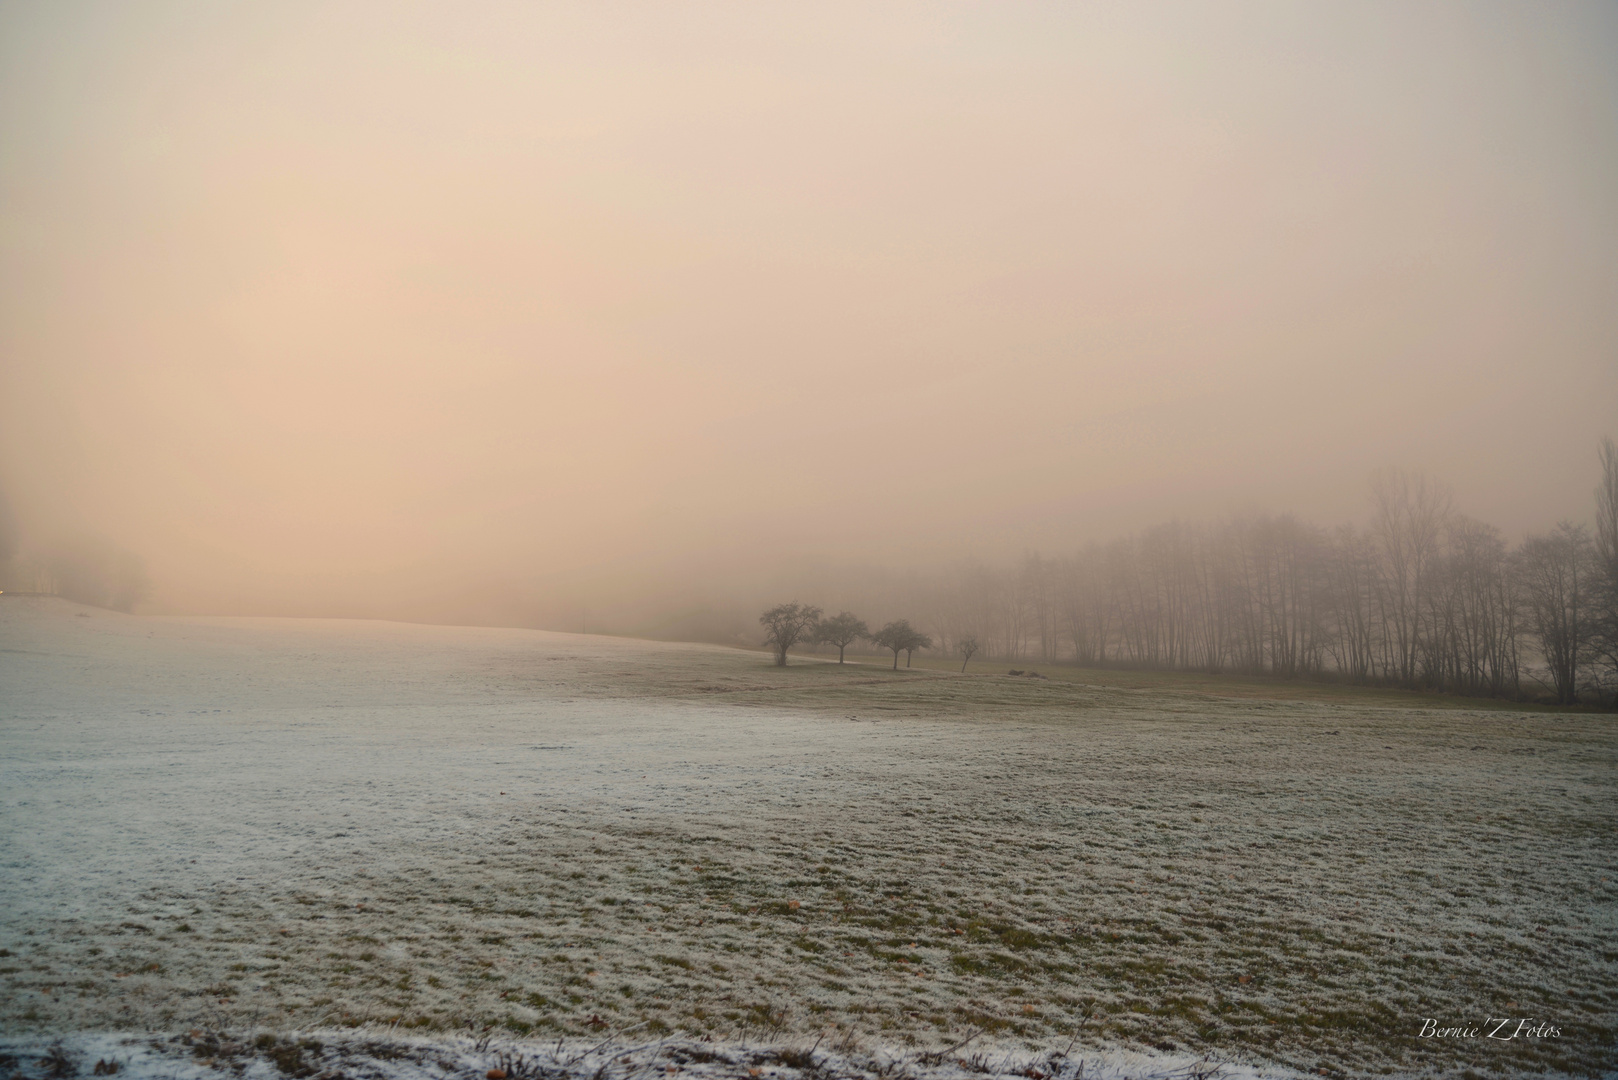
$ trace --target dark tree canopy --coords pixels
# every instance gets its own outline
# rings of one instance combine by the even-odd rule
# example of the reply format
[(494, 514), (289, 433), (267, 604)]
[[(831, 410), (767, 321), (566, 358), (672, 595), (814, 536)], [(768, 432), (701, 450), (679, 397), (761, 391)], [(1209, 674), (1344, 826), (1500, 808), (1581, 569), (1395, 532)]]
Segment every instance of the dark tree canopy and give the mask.
[(912, 635), (905, 648), (907, 669), (911, 664), (911, 653), (917, 649), (928, 649), (933, 647), (933, 642), (930, 636), (912, 630)]
[(806, 638), (819, 622), (822, 612), (820, 608), (793, 601), (768, 610), (761, 615), (759, 620), (767, 632), (763, 643), (772, 647), (775, 652), (777, 666), (786, 666), (788, 650), (800, 641)]
[(843, 611), (832, 619), (821, 621), (815, 629), (815, 641), (837, 646), (839, 650), (839, 664), (844, 663), (844, 651), (848, 645), (860, 639), (870, 637), (870, 633), (865, 622), (854, 616), (851, 612)]
[(931, 648), (931, 638), (914, 629), (906, 619), (888, 623), (880, 630), (870, 636), (872, 641), (894, 652), (894, 667), (896, 671), (899, 652), (907, 653), (907, 666), (909, 666), (908, 654), (917, 649)]

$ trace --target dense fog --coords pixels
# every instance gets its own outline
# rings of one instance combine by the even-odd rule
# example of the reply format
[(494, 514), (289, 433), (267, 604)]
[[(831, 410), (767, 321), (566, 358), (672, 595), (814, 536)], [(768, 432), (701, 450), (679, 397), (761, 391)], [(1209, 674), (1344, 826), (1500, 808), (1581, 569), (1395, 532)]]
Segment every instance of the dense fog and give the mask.
[[(1314, 550), (1348, 551), (1338, 527), (1375, 531), (1379, 469), (1425, 477), (1505, 551), (1567, 519), (1593, 528), (1600, 442), (1618, 431), (1618, 20), (1612, 5), (1090, 6), (600, 6), (63, 4), (0, 6), (0, 588), (56, 590), (139, 611), (363, 616), (751, 641), (759, 605), (793, 597), (875, 618), (911, 617), (951, 641), (972, 622), (944, 599), (974, 575), (1014, 583), (1029, 565), (1078, 568), (1086, 552), (1173, 533), (1224, 550), (1256, 522), (1292, 521)], [(1083, 654), (1082, 633), (1044, 616), (1019, 636), (982, 616), (1009, 653)]]

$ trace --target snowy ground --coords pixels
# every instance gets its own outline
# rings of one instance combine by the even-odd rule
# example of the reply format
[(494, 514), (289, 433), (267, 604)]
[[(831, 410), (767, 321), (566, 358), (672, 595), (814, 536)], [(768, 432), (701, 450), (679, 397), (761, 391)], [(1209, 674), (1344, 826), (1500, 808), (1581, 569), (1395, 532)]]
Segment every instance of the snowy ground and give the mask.
[[(815, 1068), (855, 1074), (1030, 1070), (1043, 1075), (1162, 1074), (1203, 1060), (1335, 1074), (1612, 1072), (1618, 1062), (1618, 740), (1610, 717), (1306, 704), (806, 663), (778, 672), (756, 653), (542, 633), (352, 622), (128, 617), (56, 601), (0, 597), (0, 1070), (42, 1076), (53, 1037), (86, 1073), (119, 1037), (132, 1076), (178, 1055), (198, 1069), (366, 1075), (365, 1046), (445, 1077), (517, 1053), (537, 1076), (592, 1045), (627, 1078), (649, 1069), (790, 1076), (795, 1066), (767, 1054), (821, 1044)], [(1558, 1036), (1420, 1038), (1423, 1021), (1474, 1028), (1490, 1017), (1536, 1017)], [(287, 1035), (321, 1043), (288, 1070)], [(974, 1038), (942, 1061), (923, 1055)]]

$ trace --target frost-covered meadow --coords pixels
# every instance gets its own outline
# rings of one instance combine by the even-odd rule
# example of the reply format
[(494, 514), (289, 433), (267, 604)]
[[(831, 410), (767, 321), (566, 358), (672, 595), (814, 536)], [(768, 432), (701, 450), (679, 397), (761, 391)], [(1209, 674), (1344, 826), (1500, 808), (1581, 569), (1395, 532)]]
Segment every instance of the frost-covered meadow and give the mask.
[[(778, 671), (760, 653), (528, 631), (329, 621), (129, 617), (54, 600), (0, 598), (0, 1030), (15, 1041), (86, 1032), (154, 1033), (216, 1039), (333, 1031), (435, 1039), (496, 1034), (518, 1046), (609, 1038), (837, 1048), (840, 1054), (940, 1050), (977, 1033), (949, 1062), (1000, 1052), (1151, 1053), (1167, 1064), (1201, 1058), (1334, 1074), (1610, 1072), (1618, 1061), (1618, 742), (1611, 717), (1363, 703), (1226, 696), (805, 661)], [(1418, 1039), (1423, 1018), (1472, 1025), (1490, 1016), (1535, 1017), (1559, 1026), (1556, 1039)]]

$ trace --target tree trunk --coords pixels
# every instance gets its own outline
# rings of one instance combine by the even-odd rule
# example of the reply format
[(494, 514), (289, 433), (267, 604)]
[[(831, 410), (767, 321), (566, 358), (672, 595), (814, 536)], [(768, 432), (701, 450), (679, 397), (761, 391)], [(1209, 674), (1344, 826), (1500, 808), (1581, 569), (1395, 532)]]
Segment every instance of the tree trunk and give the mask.
[(841, 666), (844, 662), (844, 650), (847, 645), (839, 645), (839, 663)]

